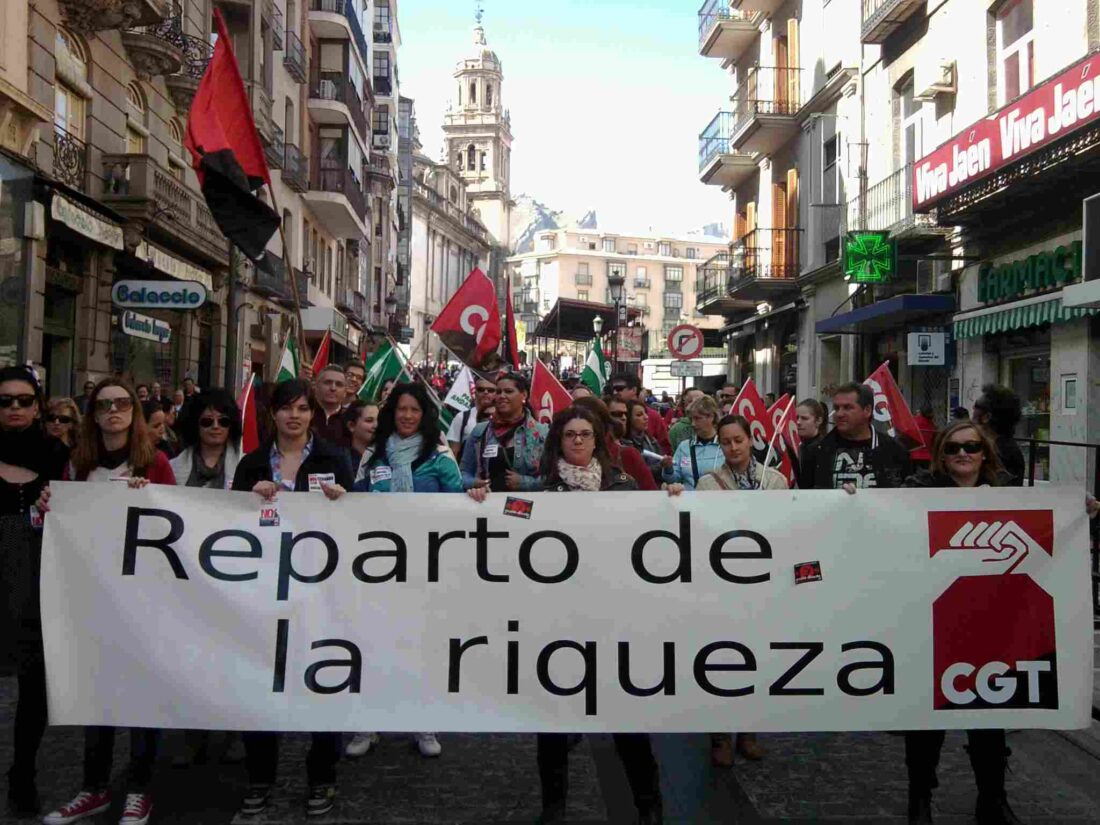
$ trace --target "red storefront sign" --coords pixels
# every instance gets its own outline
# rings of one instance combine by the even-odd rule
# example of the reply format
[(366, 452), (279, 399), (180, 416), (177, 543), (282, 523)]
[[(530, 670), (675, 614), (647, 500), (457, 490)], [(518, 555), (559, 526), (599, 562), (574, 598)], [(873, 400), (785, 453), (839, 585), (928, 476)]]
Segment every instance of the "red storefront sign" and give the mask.
[(1009, 105), (966, 129), (914, 164), (913, 206), (914, 212), (926, 212), (951, 195), (1072, 132), (1100, 119), (1100, 54), (1093, 54), (1040, 85)]

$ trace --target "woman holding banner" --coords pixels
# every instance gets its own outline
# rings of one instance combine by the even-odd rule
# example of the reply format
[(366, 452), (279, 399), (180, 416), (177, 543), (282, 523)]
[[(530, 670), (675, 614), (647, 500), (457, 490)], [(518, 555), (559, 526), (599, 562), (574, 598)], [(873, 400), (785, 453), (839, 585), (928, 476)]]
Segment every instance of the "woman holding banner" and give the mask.
[(518, 373), (506, 373), (498, 379), (495, 393), (494, 418), (477, 425), (470, 434), (463, 450), (461, 468), (463, 485), (467, 489), (484, 488), (500, 492), (533, 491), (541, 489), (540, 468), (547, 427), (535, 419), (527, 405), (530, 387), (526, 378)]
[[(108, 378), (100, 382), (91, 393), (88, 403), (89, 414), (84, 418), (82, 435), (72, 455), (71, 477), (77, 481), (126, 481), (130, 488), (140, 488), (148, 484), (175, 485), (175, 478), (167, 456), (153, 445), (137, 395), (130, 385), (118, 379)], [(111, 805), (109, 786), (115, 739), (115, 727), (86, 727), (85, 732), (82, 791), (69, 802), (44, 817), (43, 825), (65, 825), (106, 811)], [(120, 825), (144, 825), (150, 817), (153, 803), (149, 792), (159, 740), (159, 730), (132, 729), (127, 794)], [(40, 508), (48, 508), (49, 491), (46, 487), (39, 502)]]
[[(403, 383), (395, 386), (379, 417), (374, 453), (363, 462), (353, 489), (357, 492), (384, 493), (461, 493), (464, 489), (459, 471), (449, 447), (443, 446), (436, 407), (420, 383)], [(356, 757), (366, 754), (378, 740), (377, 732), (360, 732), (346, 746), (345, 755)], [(425, 757), (438, 757), (441, 753), (441, 746), (434, 732), (414, 733), (419, 752)]]
[(39, 598), (42, 522), (35, 504), (47, 483), (61, 478), (68, 460), (68, 449), (61, 441), (45, 434), (40, 420), (45, 403), (35, 374), (26, 367), (11, 366), (0, 369), (0, 612), (0, 637), (3, 647), (14, 655), (18, 688), (18, 702), (15, 713), (13, 762), (8, 772), (8, 807), (14, 816), (34, 816), (40, 807), (36, 784), (36, 758), (47, 723), (46, 683)]
[[(267, 506), (276, 505), (277, 495), (284, 493), (320, 492), (333, 501), (339, 498), (353, 485), (352, 471), (346, 455), (341, 449), (314, 436), (310, 429), (314, 413), (310, 402), (311, 384), (299, 379), (276, 384), (269, 405), (275, 435), (241, 460), (234, 475), (232, 490), (256, 492)], [(244, 734), (249, 787), (240, 809), (240, 815), (250, 816), (260, 814), (267, 808), (278, 765), (278, 733), (250, 732)], [(309, 789), (306, 805), (307, 816), (322, 816), (333, 809), (336, 795), (336, 766), (340, 753), (340, 733), (313, 733), (311, 747), (306, 760)]]
[(693, 436), (679, 444), (672, 458), (666, 456), (662, 462), (663, 471), (662, 478), (665, 483), (682, 485), (684, 489), (694, 490), (699, 480), (705, 475), (719, 468), (723, 461), (723, 455), (717, 439), (717, 424), (721, 417), (717, 402), (708, 396), (701, 396), (692, 403), (687, 412), (693, 429)]
[[(635, 481), (640, 491), (656, 491), (658, 487), (653, 474), (636, 448), (617, 439), (625, 433), (626, 401), (613, 400), (608, 404), (591, 394), (574, 400), (574, 405), (590, 410), (600, 417), (605, 433), (609, 453), (613, 465), (619, 467)], [(612, 408), (622, 412), (622, 419), (612, 417)]]
[(352, 469), (357, 472), (364, 456), (374, 443), (379, 417), (379, 405), (372, 402), (356, 400), (349, 404), (344, 413), (344, 424), (349, 433), (350, 442), (346, 449), (348, 453)]
[[(546, 441), (545, 475), (543, 482), (545, 491), (594, 493), (608, 491), (637, 491), (636, 483), (612, 462), (607, 446), (606, 432), (600, 416), (583, 406), (576, 405), (556, 414)], [(662, 821), (662, 804), (658, 771), (648, 733), (615, 733), (613, 740), (627, 776), (641, 823), (657, 823)], [(569, 734), (538, 734), (537, 741), (537, 757), (543, 804), (542, 823), (564, 822), (567, 792)]]

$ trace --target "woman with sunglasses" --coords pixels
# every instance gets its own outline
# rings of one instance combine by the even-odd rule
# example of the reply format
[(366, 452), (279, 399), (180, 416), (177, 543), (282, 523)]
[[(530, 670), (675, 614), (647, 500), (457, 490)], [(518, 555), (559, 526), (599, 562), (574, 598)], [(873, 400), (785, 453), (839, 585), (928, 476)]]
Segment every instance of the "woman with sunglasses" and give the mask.
[(72, 398), (64, 397), (50, 399), (47, 403), (47, 411), (43, 418), (46, 434), (58, 439), (71, 449), (75, 446), (76, 436), (80, 428), (82, 417), (76, 403)]
[[(132, 489), (151, 484), (175, 485), (175, 478), (167, 456), (154, 447), (136, 393), (130, 385), (118, 379), (108, 378), (97, 384), (89, 399), (89, 413), (84, 419), (80, 440), (72, 453), (71, 470), (73, 480), (95, 482), (125, 480)], [(86, 727), (85, 732), (82, 790), (69, 802), (44, 817), (43, 825), (65, 825), (106, 811), (111, 805), (109, 786), (115, 740), (115, 727)], [(132, 729), (127, 793), (120, 825), (144, 825), (149, 819), (153, 806), (150, 789), (160, 732), (149, 729)], [(49, 491), (45, 488), (39, 506), (48, 507)]]
[(241, 427), (241, 413), (235, 401), (225, 390), (211, 389), (201, 392), (178, 423), (178, 428), (184, 448), (171, 462), (177, 485), (181, 486), (220, 489), (227, 490), (231, 488), (240, 457)]
[(0, 368), (0, 638), (15, 656), (18, 696), (14, 724), (13, 761), (8, 773), (8, 807), (14, 816), (32, 816), (38, 813), (40, 804), (36, 786), (36, 757), (47, 723), (46, 685), (38, 584), (41, 553), (41, 518), (35, 504), (48, 481), (61, 479), (68, 459), (67, 446), (43, 432), (40, 417), (44, 404), (35, 374), (25, 367)]
[[(319, 492), (332, 501), (338, 499), (353, 485), (352, 470), (345, 451), (315, 436), (311, 432), (314, 410), (310, 402), (312, 387), (307, 380), (297, 379), (276, 384), (268, 408), (275, 434), (240, 460), (233, 477), (232, 490), (256, 492), (263, 501), (270, 502), (284, 494)], [(272, 732), (250, 732), (244, 734), (248, 787), (239, 812), (241, 816), (256, 816), (267, 809), (278, 766), (279, 734)], [(341, 735), (337, 733), (312, 733), (312, 743), (306, 762), (309, 788), (305, 814), (311, 817), (324, 815), (334, 808), (336, 795), (336, 764), (339, 760)]]
[(461, 467), (463, 484), (466, 489), (484, 488), (496, 491), (535, 491), (541, 489), (540, 469), (547, 427), (536, 420), (527, 404), (530, 387), (526, 378), (518, 373), (507, 373), (498, 378), (496, 387), (493, 418), (477, 425), (471, 432), (463, 449)]

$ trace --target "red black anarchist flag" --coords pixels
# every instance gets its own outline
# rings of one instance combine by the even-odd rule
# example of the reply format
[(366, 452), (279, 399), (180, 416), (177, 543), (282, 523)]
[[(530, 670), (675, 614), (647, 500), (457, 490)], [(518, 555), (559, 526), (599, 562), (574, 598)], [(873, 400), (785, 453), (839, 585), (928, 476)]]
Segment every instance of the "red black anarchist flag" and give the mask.
[(265, 183), (270, 184), (270, 174), (225, 23), (219, 10), (213, 12), (217, 38), (213, 56), (202, 78), (191, 107), (185, 140), (206, 201), (222, 233), (250, 259), (257, 260), (263, 256), (266, 245), (279, 226), (280, 218), (276, 211), (259, 199), (255, 193)]
[(520, 369), (517, 332), (512, 300), (510, 277), (506, 282), (506, 308), (502, 347), (502, 359), (509, 364), (516, 370)]

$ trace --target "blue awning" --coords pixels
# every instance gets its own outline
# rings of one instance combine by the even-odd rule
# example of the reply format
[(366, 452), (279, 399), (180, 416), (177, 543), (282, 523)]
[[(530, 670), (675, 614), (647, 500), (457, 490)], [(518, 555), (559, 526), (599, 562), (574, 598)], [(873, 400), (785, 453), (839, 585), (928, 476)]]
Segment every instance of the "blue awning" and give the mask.
[(915, 324), (926, 320), (931, 316), (954, 312), (956, 308), (955, 296), (948, 294), (929, 294), (925, 295), (908, 294), (897, 296), (816, 322), (815, 329), (816, 334), (861, 333), (878, 332), (908, 324)]

